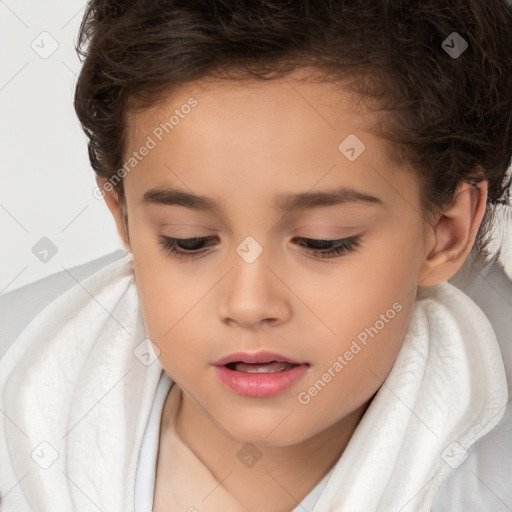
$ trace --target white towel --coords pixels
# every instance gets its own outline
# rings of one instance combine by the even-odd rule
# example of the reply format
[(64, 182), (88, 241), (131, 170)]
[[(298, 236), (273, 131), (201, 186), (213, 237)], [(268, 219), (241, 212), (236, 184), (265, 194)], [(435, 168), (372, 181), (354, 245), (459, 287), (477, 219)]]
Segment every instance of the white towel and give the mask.
[[(142, 440), (162, 369), (146, 337), (133, 276), (133, 261), (130, 253), (69, 290), (43, 310), (25, 330), (0, 361), (0, 491), (1, 512), (34, 511), (133, 512), (136, 468)], [(494, 331), (481, 309), (463, 293), (448, 282), (420, 289), (403, 343), (393, 368), (365, 414), (333, 472), (315, 508), (314, 512), (387, 512), (428, 511), (446, 477), (464, 460), (468, 448), (502, 419), (508, 397), (503, 362)]]

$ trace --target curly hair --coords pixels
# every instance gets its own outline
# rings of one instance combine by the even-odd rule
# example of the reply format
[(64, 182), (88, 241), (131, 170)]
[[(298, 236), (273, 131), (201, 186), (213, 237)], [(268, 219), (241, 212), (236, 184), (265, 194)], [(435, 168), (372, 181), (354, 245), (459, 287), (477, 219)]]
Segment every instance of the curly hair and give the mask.
[[(386, 121), (377, 127), (379, 134), (397, 146), (392, 157), (397, 164), (407, 163), (422, 184), (421, 210), (425, 217), (449, 204), (462, 181), (474, 184), (488, 180), (487, 209), (471, 252), (487, 255), (488, 234), (494, 221), (495, 205), (509, 202), (510, 186), (507, 175), (512, 155), (512, 5), (504, 0), (353, 0), (90, 0), (86, 7), (76, 47), (83, 64), (76, 86), (74, 104), (76, 113), (87, 136), (90, 162), (96, 174), (109, 179), (122, 166), (126, 140), (126, 115), (133, 109), (154, 106), (174, 88), (209, 75), (236, 80), (243, 76), (266, 80), (285, 77), (296, 69), (310, 66), (323, 72), (324, 79), (344, 83), (364, 99), (371, 100)], [(120, 200), (125, 201), (122, 181), (114, 188)]]

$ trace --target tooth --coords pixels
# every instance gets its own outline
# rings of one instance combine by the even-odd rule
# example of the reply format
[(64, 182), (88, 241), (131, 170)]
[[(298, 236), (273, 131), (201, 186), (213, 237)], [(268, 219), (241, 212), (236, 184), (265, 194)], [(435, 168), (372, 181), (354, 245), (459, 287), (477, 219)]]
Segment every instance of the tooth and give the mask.
[(237, 371), (248, 373), (272, 373), (281, 372), (293, 368), (295, 365), (285, 362), (281, 362), (273, 361), (269, 363), (247, 363), (239, 362), (235, 364), (233, 369)]

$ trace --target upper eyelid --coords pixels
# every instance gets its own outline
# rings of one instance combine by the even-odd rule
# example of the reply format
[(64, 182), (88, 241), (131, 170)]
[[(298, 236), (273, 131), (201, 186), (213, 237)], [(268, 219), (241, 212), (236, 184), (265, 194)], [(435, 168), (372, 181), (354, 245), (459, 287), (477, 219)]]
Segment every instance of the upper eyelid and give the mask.
[[(345, 244), (354, 243), (359, 244), (363, 236), (363, 233), (358, 233), (350, 236), (339, 238), (325, 238), (321, 237), (317, 238), (305, 237), (300, 237), (296, 236), (291, 239), (294, 240), (309, 242), (325, 242), (334, 244), (339, 243), (347, 243)], [(207, 243), (217, 238), (216, 235), (212, 235), (193, 237), (184, 238), (170, 237), (165, 235), (161, 235), (161, 239), (171, 243), (188, 242), (194, 241), (209, 244)], [(212, 245), (207, 245), (198, 249), (191, 249), (189, 250), (181, 248), (179, 249), (185, 253), (190, 252), (190, 254), (204, 250), (206, 250)], [(313, 250), (321, 251), (322, 249), (309, 248)], [(323, 250), (329, 250), (327, 247)]]
[[(339, 258), (348, 253), (359, 250), (360, 245), (363, 240), (364, 233), (359, 233), (354, 235), (339, 239), (323, 238), (293, 237), (296, 239), (303, 240), (307, 243), (297, 243), (295, 244), (302, 247), (309, 253), (313, 253), (315, 258), (328, 261), (334, 259)], [(160, 243), (166, 251), (177, 258), (194, 258), (211, 252), (212, 245), (208, 244), (204, 246), (195, 248), (183, 248), (178, 245), (180, 241), (206, 241), (217, 238), (213, 235), (202, 237), (176, 238), (160, 235)], [(309, 245), (315, 242), (325, 242), (332, 245), (328, 247), (316, 247)], [(213, 250), (216, 250), (214, 246)]]
[[(308, 240), (315, 241), (338, 242), (350, 239), (359, 238), (360, 234), (356, 235), (352, 235), (340, 238), (320, 237), (316, 238), (312, 237), (305, 237), (295, 236), (291, 239)], [(180, 242), (181, 241), (208, 241), (212, 239), (216, 238), (216, 235), (211, 235), (192, 237), (181, 238), (177, 237), (173, 237), (162, 235), (163, 238), (168, 240)]]

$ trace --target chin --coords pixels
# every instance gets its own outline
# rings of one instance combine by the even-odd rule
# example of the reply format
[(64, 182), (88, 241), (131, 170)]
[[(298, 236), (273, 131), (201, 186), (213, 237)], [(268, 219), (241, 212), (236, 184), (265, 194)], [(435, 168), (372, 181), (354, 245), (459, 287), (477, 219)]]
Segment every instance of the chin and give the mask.
[(250, 443), (260, 446), (277, 447), (282, 447), (296, 445), (306, 440), (315, 435), (316, 431), (314, 431), (306, 418), (303, 418), (301, 422), (295, 417), (295, 413), (281, 409), (278, 411), (262, 411), (253, 409), (251, 412), (232, 409), (220, 422), (224, 426), (234, 440), (243, 444)]

